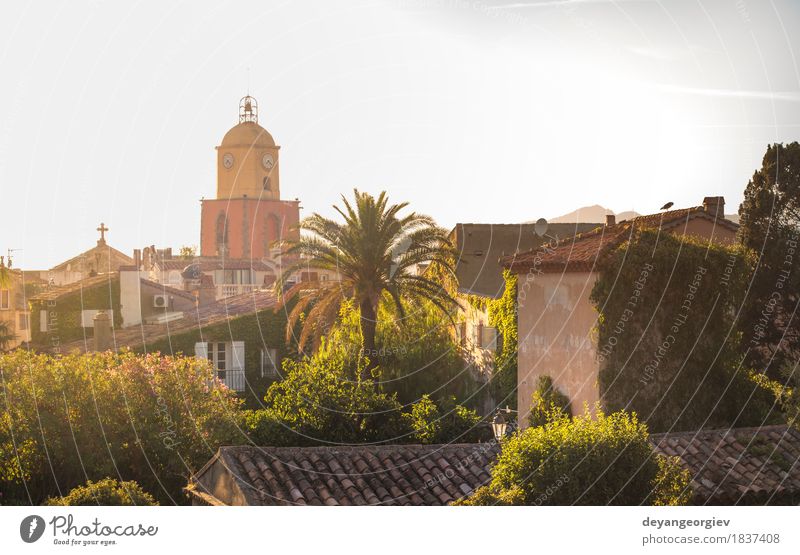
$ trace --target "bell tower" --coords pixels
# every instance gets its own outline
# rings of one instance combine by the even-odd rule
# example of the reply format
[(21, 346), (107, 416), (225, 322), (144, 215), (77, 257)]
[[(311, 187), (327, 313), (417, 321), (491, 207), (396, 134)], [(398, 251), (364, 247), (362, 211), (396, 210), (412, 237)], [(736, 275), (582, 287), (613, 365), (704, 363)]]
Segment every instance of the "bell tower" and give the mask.
[(258, 104), (255, 98), (248, 95), (241, 99), (239, 105), (239, 123), (227, 132), (217, 150), (218, 163), (217, 178), (217, 199), (247, 198), (276, 200), (280, 198), (279, 163), (279, 149), (270, 133), (258, 124)]
[(273, 277), (280, 272), (274, 269), (281, 257), (278, 245), (285, 238), (299, 238), (299, 200), (280, 200), (279, 149), (270, 133), (258, 124), (259, 112), (257, 100), (248, 95), (240, 99), (237, 124), (227, 132), (217, 148), (217, 185), (216, 198), (201, 200), (201, 232), (200, 249), (202, 257), (219, 257), (229, 262), (236, 260), (248, 268), (271, 263)]

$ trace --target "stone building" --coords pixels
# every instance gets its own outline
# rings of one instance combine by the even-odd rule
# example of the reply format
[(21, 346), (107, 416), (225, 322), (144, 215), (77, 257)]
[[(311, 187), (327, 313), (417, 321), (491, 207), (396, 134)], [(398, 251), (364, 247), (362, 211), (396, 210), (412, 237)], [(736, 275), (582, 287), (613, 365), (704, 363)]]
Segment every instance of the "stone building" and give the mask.
[(599, 314), (589, 296), (598, 277), (597, 263), (602, 254), (630, 237), (634, 226), (660, 229), (671, 234), (692, 236), (723, 244), (734, 243), (738, 225), (724, 218), (724, 197), (706, 197), (700, 206), (637, 217), (617, 224), (610, 215), (607, 225), (556, 243), (502, 258), (502, 265), (518, 275), (518, 375), (517, 379), (519, 420), (521, 427), (527, 426), (531, 398), (539, 376), (549, 375), (557, 388), (569, 397), (572, 406), (581, 410), (586, 403), (591, 408), (599, 399), (598, 380), (600, 365), (597, 355), (597, 344), (593, 332)]

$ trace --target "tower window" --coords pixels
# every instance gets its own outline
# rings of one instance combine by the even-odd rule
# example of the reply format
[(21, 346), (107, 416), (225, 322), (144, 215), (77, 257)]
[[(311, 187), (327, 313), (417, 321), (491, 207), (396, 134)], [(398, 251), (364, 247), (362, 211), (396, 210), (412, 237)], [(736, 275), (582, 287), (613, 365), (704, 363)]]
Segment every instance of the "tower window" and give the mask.
[(218, 254), (226, 254), (228, 241), (227, 219), (224, 213), (220, 213), (217, 218), (216, 225), (216, 245)]
[(271, 187), (270, 178), (269, 176), (265, 176), (263, 179), (263, 190), (267, 191), (271, 191)]

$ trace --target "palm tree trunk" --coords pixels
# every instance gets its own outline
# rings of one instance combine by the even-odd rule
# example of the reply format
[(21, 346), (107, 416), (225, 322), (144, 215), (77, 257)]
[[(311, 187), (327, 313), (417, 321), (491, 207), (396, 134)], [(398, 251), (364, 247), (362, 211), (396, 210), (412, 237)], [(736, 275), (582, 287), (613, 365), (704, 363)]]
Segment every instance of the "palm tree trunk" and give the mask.
[(368, 357), (369, 361), (367, 366), (367, 370), (371, 370), (377, 366), (376, 337), (376, 311), (370, 299), (365, 299), (361, 301), (360, 310), (360, 323), (362, 335), (362, 355)]

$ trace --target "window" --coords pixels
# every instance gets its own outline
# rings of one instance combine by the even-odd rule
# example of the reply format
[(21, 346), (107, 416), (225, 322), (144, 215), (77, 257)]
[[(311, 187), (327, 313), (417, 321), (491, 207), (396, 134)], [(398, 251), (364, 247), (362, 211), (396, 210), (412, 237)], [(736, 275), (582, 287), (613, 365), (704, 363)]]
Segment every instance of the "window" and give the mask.
[(195, 344), (195, 356), (199, 358), (205, 358), (209, 360), (216, 371), (217, 378), (225, 383), (227, 387), (236, 391), (244, 391), (245, 387), (244, 364), (244, 342), (238, 341), (231, 342), (200, 342)]
[(10, 293), (8, 289), (2, 289), (0, 292), (0, 310), (6, 310), (10, 309)]
[(270, 177), (266, 175), (263, 179), (263, 190), (265, 191), (269, 191), (271, 190)]
[(217, 217), (215, 235), (217, 250), (218, 254), (222, 255), (227, 253), (228, 239), (227, 219), (225, 213), (221, 212)]
[(21, 331), (25, 331), (29, 329), (29, 313), (19, 313), (18, 318), (18, 329)]
[(261, 377), (270, 378), (275, 378), (279, 377), (277, 354), (277, 349), (261, 349)]
[(481, 340), (480, 344), (481, 348), (489, 350), (496, 350), (498, 342), (498, 335), (496, 327), (486, 326), (481, 327)]
[(465, 321), (459, 322), (456, 327), (456, 340), (458, 344), (462, 347), (466, 347), (467, 335), (467, 323)]

